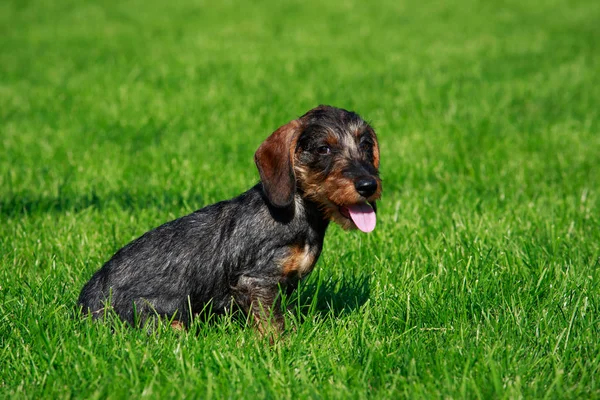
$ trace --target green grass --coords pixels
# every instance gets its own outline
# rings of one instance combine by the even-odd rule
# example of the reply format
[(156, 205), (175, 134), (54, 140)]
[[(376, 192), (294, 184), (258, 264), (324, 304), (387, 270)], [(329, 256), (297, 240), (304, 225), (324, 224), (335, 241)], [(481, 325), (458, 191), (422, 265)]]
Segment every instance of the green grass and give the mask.
[[(600, 2), (548, 1), (365, 2), (97, 1), (1, 1), (0, 7), (0, 398), (399, 398), (600, 398)], [(242, 322), (226, 318), (196, 325), (184, 334), (161, 328), (152, 335), (119, 325), (95, 324), (78, 318), (74, 310), (78, 293), (91, 274), (121, 246), (157, 225), (211, 203), (240, 194), (258, 180), (252, 153), (271, 131), (322, 102), (358, 111), (375, 126), (381, 141), (384, 188), (377, 229), (370, 235), (330, 227), (319, 265), (292, 299), (298, 311), (286, 319), (295, 329), (272, 347)]]

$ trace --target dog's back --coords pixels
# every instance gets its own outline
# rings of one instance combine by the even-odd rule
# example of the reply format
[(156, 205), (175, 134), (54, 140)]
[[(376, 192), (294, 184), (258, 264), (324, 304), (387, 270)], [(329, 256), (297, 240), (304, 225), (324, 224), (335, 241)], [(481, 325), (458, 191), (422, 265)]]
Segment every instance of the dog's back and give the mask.
[(282, 277), (276, 261), (285, 258), (288, 251), (286, 246), (297, 241), (310, 243), (320, 251), (326, 224), (322, 224), (322, 233), (313, 232), (304, 222), (307, 217), (303, 208), (296, 208), (292, 215), (270, 207), (266, 201), (260, 183), (249, 191), (234, 199), (217, 203), (165, 224), (148, 232), (119, 250), (100, 270), (96, 272), (82, 290), (79, 299), (79, 304), (96, 318), (103, 315), (107, 304), (123, 319), (131, 324), (142, 323), (151, 315), (173, 317), (187, 324), (191, 316), (208, 307), (215, 313), (223, 312), (237, 295), (238, 279), (243, 275), (259, 277), (270, 285), (277, 285)]

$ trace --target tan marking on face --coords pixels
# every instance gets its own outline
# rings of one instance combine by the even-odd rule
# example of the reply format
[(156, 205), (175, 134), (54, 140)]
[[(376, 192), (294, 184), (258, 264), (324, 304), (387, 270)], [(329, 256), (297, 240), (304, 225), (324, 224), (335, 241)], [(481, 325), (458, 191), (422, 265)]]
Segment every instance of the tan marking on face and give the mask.
[(376, 169), (379, 169), (380, 161), (380, 156), (378, 142), (376, 141), (374, 142), (373, 151), (373, 164)]
[(373, 140), (374, 145), (373, 146), (373, 164), (376, 169), (379, 169), (380, 161), (380, 154), (378, 141), (375, 133), (372, 129), (368, 129), (369, 133), (371, 136)]
[(307, 243), (304, 247), (296, 245), (289, 247), (289, 253), (286, 258), (283, 259), (282, 264), (282, 271), (284, 276), (294, 274), (301, 278), (311, 272), (316, 262), (316, 258), (314, 253), (310, 251), (310, 247)]
[(355, 228), (354, 223), (340, 214), (339, 205), (358, 202), (360, 198), (351, 181), (340, 176), (331, 175), (325, 178), (317, 174), (312, 174), (308, 168), (297, 167), (296, 172), (299, 184), (304, 192), (304, 196), (318, 204), (326, 219), (333, 221), (339, 225), (344, 229), (351, 229)]
[[(298, 162), (294, 163), (294, 170), (296, 175), (298, 187), (302, 190), (304, 197), (318, 204), (325, 218), (336, 223), (344, 229), (356, 229), (355, 224), (351, 220), (340, 213), (340, 206), (362, 203), (366, 200), (371, 202), (380, 198), (382, 190), (380, 177), (374, 176), (377, 181), (377, 190), (373, 195), (366, 199), (357, 192), (353, 180), (346, 178), (342, 173), (354, 159), (361, 157), (357, 137), (366, 131), (363, 125), (355, 127), (351, 134), (340, 136), (338, 145), (342, 148), (342, 153), (335, 155), (334, 165), (330, 174), (326, 176), (319, 171), (312, 171), (309, 167)], [(373, 139), (373, 165), (377, 170), (379, 166), (379, 149), (376, 135), (371, 129), (367, 128)]]
[[(366, 201), (363, 197), (359, 195), (355, 188), (353, 181), (343, 176), (341, 172), (344, 167), (340, 161), (340, 165), (336, 165), (332, 173), (325, 177), (317, 173), (313, 173), (310, 169), (305, 166), (296, 165), (295, 170), (299, 185), (302, 189), (305, 197), (317, 203), (327, 219), (334, 222), (339, 225), (344, 229), (356, 229), (355, 224), (340, 213), (340, 206), (359, 203)], [(377, 176), (376, 178), (378, 185), (377, 191), (366, 200), (371, 201), (377, 200), (381, 195), (381, 181)]]
[(328, 135), (325, 140), (325, 141), (330, 147), (337, 146), (339, 143), (339, 141), (337, 137), (332, 135)]
[(308, 166), (296, 164), (294, 169), (299, 187), (304, 191), (305, 196), (315, 201), (319, 202), (319, 198), (321, 197), (321, 188), (324, 178), (321, 174), (311, 171)]

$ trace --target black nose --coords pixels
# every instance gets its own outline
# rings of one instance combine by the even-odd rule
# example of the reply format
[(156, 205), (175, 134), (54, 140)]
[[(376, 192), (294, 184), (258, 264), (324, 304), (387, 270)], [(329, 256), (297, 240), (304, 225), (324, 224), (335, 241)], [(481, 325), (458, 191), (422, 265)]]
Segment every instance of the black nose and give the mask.
[(364, 178), (355, 182), (355, 187), (357, 191), (360, 195), (364, 197), (368, 197), (372, 195), (376, 192), (377, 188), (377, 181), (373, 178)]

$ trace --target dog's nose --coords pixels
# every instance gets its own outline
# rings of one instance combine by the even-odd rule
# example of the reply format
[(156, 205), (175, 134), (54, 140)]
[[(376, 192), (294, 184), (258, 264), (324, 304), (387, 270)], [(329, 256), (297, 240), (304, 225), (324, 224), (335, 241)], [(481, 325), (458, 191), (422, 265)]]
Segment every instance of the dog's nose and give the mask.
[(368, 197), (375, 193), (377, 189), (377, 181), (373, 178), (365, 178), (359, 180), (355, 182), (355, 187), (357, 191), (360, 195), (364, 197)]

